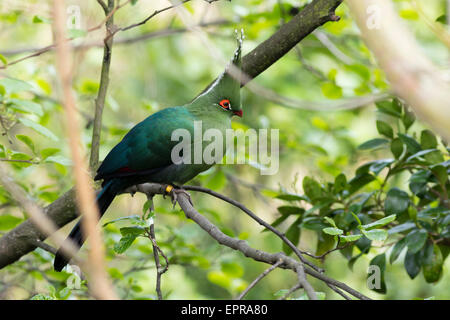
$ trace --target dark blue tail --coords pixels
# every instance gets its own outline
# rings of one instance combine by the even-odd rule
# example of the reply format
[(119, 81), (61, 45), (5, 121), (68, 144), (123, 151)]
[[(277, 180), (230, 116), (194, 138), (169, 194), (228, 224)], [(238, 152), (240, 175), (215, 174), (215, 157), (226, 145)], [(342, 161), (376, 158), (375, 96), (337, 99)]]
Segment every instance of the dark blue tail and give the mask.
[[(104, 185), (104, 186), (97, 196), (97, 203), (99, 210), (100, 215), (99, 220), (108, 208), (116, 196), (116, 192), (112, 190), (111, 186), (114, 180), (112, 180)], [(75, 242), (80, 249), (86, 238), (83, 236), (81, 226), (81, 218), (80, 220), (71, 231), (66, 241), (70, 239)], [(54, 264), (54, 268), (56, 271), (60, 271), (67, 265), (71, 258), (66, 256), (62, 251), (61, 247), (57, 252), (55, 256)]]

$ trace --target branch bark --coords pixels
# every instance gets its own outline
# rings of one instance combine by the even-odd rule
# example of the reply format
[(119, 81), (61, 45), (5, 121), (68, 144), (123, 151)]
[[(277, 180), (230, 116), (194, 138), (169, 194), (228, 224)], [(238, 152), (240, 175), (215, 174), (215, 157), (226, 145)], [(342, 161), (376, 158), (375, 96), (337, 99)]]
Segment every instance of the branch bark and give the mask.
[[(363, 300), (371, 300), (368, 297), (353, 289), (340, 281), (330, 278), (324, 274), (302, 264), (302, 262), (288, 256), (283, 253), (270, 253), (250, 247), (246, 241), (230, 237), (225, 234), (216, 226), (194, 208), (188, 195), (184, 193), (179, 193), (176, 200), (182, 210), (185, 214), (187, 218), (191, 219), (196, 223), (213, 238), (220, 244), (241, 252), (247, 257), (251, 258), (256, 261), (267, 263), (273, 265), (280, 261), (284, 262), (278, 266), (281, 268), (290, 269), (298, 274), (300, 285), (304, 288), (310, 299), (314, 298), (315, 293), (310, 285), (306, 280), (305, 273), (326, 283), (343, 290), (356, 297)], [(130, 193), (141, 192), (147, 195), (161, 194), (165, 194), (165, 185), (150, 183), (146, 183), (130, 188), (124, 192)]]
[[(252, 51), (243, 57), (243, 71), (252, 78), (256, 77), (278, 60), (300, 41), (310, 33), (317, 28), (328, 21), (336, 20), (334, 13), (335, 8), (343, 1), (340, 0), (315, 0), (309, 4), (298, 14), (271, 36), (270, 38), (259, 45)], [(36, 246), (26, 240), (30, 237), (41, 240), (45, 240), (45, 236), (28, 220), (27, 220), (0, 238), (0, 269), (16, 261), (26, 254), (35, 249)], [(70, 222), (78, 217), (77, 213), (74, 190), (70, 190), (48, 206), (44, 210), (50, 219), (54, 221), (57, 226), (61, 227)]]
[(242, 62), (242, 71), (252, 79), (256, 77), (267, 69), (287, 53), (294, 47), (304, 38), (316, 29), (327, 22), (332, 21), (337, 21), (340, 19), (334, 13), (336, 8), (341, 4), (342, 0), (317, 0), (312, 2), (301, 11), (269, 38), (260, 44), (248, 54), (243, 57)]
[(111, 62), (111, 57), (113, 41), (113, 36), (114, 16), (113, 12), (114, 8), (114, 0), (108, 0), (108, 4), (106, 8), (104, 8), (106, 17), (108, 17), (105, 24), (106, 28), (106, 36), (104, 42), (103, 60), (102, 64), (99, 88), (97, 96), (95, 100), (95, 112), (93, 124), (93, 129), (91, 147), (90, 161), (89, 164), (91, 172), (95, 172), (98, 166), (99, 160), (99, 153), (102, 122), (102, 117), (109, 81), (109, 74)]

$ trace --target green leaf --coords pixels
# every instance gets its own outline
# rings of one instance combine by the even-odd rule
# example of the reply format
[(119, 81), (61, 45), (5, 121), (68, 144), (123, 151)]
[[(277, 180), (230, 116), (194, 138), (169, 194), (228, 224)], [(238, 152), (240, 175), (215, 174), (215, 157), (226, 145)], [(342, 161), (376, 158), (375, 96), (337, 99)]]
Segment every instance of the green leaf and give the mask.
[(424, 170), (419, 170), (417, 171), (411, 175), (409, 182), (410, 182), (409, 187), (412, 192), (417, 195), (418, 194), (424, 191), (425, 191), (427, 183), (432, 175), (430, 171)]
[(221, 262), (221, 269), (223, 273), (230, 277), (235, 278), (241, 278), (244, 274), (244, 270), (241, 265), (236, 262), (228, 261), (225, 261)]
[(22, 219), (11, 215), (5, 214), (7, 215), (0, 215), (0, 230), (4, 231), (7, 230), (13, 229), (15, 227), (24, 220)]
[(310, 200), (303, 196), (294, 194), (280, 194), (274, 197), (281, 200), (290, 201), (296, 201), (305, 200), (307, 201)]
[(405, 134), (399, 133), (399, 137), (407, 147), (408, 152), (409, 152), (412, 154), (414, 154), (420, 151), (421, 151), (421, 147), (419, 143), (413, 138), (410, 136)]
[[(16, 152), (15, 153), (11, 155), (11, 159), (14, 160), (20, 160), (31, 161), (32, 159), (33, 158), (29, 155), (24, 153)], [(16, 161), (18, 162), (14, 162), (11, 164), (17, 167), (28, 167), (32, 164), (27, 162), (22, 162)]]
[(356, 234), (354, 235), (344, 235), (346, 236), (342, 235), (340, 237), (341, 241), (347, 242), (351, 242), (359, 240), (363, 235), (361, 234)]
[(402, 118), (402, 121), (405, 127), (406, 131), (413, 125), (416, 119), (414, 114), (405, 108), (404, 110), (404, 114)]
[(295, 215), (302, 214), (306, 211), (302, 208), (291, 206), (280, 206), (279, 208), (278, 206), (278, 211), (283, 215)]
[(145, 229), (142, 227), (137, 226), (135, 227), (124, 227), (120, 228), (120, 233), (124, 236), (126, 236), (131, 235), (136, 237), (141, 235), (145, 233)]
[(334, 227), (337, 228), (336, 224), (334, 220), (326, 216), (323, 218), (330, 224)]
[(409, 195), (405, 192), (395, 187), (395, 188), (390, 189), (387, 194), (385, 201), (385, 210), (386, 214), (391, 215), (399, 214), (405, 211), (408, 207), (410, 203)]
[[(283, 215), (281, 216), (274, 221), (271, 225), (273, 227), (277, 227), (279, 225), (288, 218), (289, 218), (289, 215)], [(261, 232), (266, 232), (270, 230), (266, 228)]]
[(380, 138), (374, 138), (376, 139), (372, 139), (363, 143), (357, 147), (360, 150), (368, 150), (377, 148), (386, 144), (390, 141), (389, 140)]
[(42, 135), (54, 141), (58, 141), (58, 137), (54, 135), (51, 131), (39, 124), (28, 119), (24, 118), (20, 118), (19, 121), (24, 125), (31, 128)]
[(338, 228), (333, 227), (330, 227), (322, 229), (323, 232), (330, 235), (341, 235), (343, 234), (343, 230), (342, 230)]
[(8, 93), (15, 93), (32, 89), (32, 86), (26, 82), (25, 82), (21, 80), (9, 78), (4, 78), (0, 79), (0, 86), (3, 86)]
[(321, 88), (323, 95), (329, 99), (338, 99), (342, 97), (343, 93), (343, 92), (342, 88), (337, 85), (333, 82), (326, 82), (321, 85)]
[(401, 109), (398, 105), (397, 103), (389, 101), (382, 101), (380, 102), (376, 102), (376, 106), (378, 111), (382, 113), (387, 114), (394, 117), (399, 118), (401, 118)]
[(212, 271), (207, 274), (207, 276), (208, 280), (212, 283), (217, 285), (223, 288), (228, 289), (231, 285), (231, 279), (227, 275), (220, 271)]
[(419, 15), (417, 12), (417, 11), (410, 9), (403, 9), (401, 10), (400, 11), (400, 16), (405, 19), (410, 20), (417, 20), (419, 19)]
[(350, 187), (350, 191), (349, 189), (350, 194), (352, 194), (374, 180), (376, 180), (374, 176), (368, 173), (364, 173), (362, 174), (357, 174), (354, 178), (349, 181)]
[(408, 250), (406, 254), (404, 262), (404, 266), (410, 278), (413, 279), (420, 273), (421, 267), (421, 252), (413, 253)]
[(120, 221), (129, 220), (133, 221), (137, 220), (141, 220), (141, 217), (138, 215), (129, 215), (131, 216), (126, 216), (115, 219), (107, 222), (102, 225), (102, 227), (106, 227), (107, 225), (115, 223)]
[(436, 165), (431, 168), (431, 170), (435, 176), (436, 176), (439, 181), (439, 182), (441, 185), (445, 185), (448, 179), (448, 175), (447, 170), (444, 166), (440, 165)]
[(210, 189), (217, 191), (219, 191), (224, 188), (227, 182), (226, 176), (222, 170), (216, 170), (207, 181), (205, 186)]
[(390, 253), (389, 260), (390, 264), (392, 264), (396, 261), (403, 250), (406, 246), (406, 238), (403, 238), (397, 242), (393, 247)]
[(347, 182), (345, 174), (341, 173), (335, 178), (334, 187), (333, 185), (335, 194), (336, 193), (339, 193), (346, 189)]
[(72, 161), (69, 159), (63, 156), (50, 156), (46, 158), (45, 158), (44, 162), (49, 163), (57, 163), (64, 166), (70, 166), (72, 165)]
[(322, 219), (312, 216), (306, 216), (303, 220), (301, 224), (301, 227), (307, 229), (317, 231), (319, 231), (326, 227), (327, 227), (327, 225), (323, 223)]
[(443, 264), (444, 260), (440, 249), (438, 245), (429, 242), (426, 247), (424, 251), (424, 256), (422, 261), (422, 265), (424, 277), (427, 283), (433, 283), (437, 282), (441, 278), (443, 269)]
[(362, 228), (366, 230), (369, 230), (374, 228), (378, 228), (387, 224), (388, 224), (396, 219), (396, 215), (394, 214), (388, 216), (378, 220), (369, 224), (362, 225)]
[(136, 238), (136, 236), (129, 234), (130, 235), (123, 236), (120, 240), (119, 242), (114, 245), (114, 251), (119, 254), (124, 253), (132, 244)]
[(426, 230), (422, 229), (418, 229), (411, 231), (406, 237), (406, 243), (408, 247), (408, 251), (414, 254), (420, 251), (424, 245), (427, 239), (428, 234)]
[(319, 256), (330, 250), (334, 249), (336, 245), (336, 236), (323, 233), (319, 234), (319, 235), (315, 254)]
[(438, 151), (439, 152), (437, 149), (426, 149), (428, 150), (423, 150), (416, 153), (412, 155), (405, 160), (408, 162), (410, 162), (415, 159), (422, 158), (427, 155), (434, 152)]
[[(290, 226), (286, 232), (286, 236), (296, 247), (300, 239), (300, 235), (301, 231), (299, 225), (302, 221), (302, 217), (300, 217)], [(285, 252), (288, 256), (292, 251), (292, 250), (284, 241), (282, 245), (283, 252)]]
[(35, 146), (33, 142), (30, 137), (23, 135), (16, 135), (16, 138), (22, 142), (35, 154), (36, 154), (35, 150)]
[(392, 153), (396, 159), (400, 158), (400, 157), (402, 154), (403, 153), (404, 145), (401, 139), (397, 138), (396, 138), (392, 140), (390, 148)]
[(41, 16), (35, 15), (32, 20), (33, 23), (46, 23), (50, 24), (51, 22), (51, 20)]
[(373, 172), (376, 175), (378, 175), (383, 169), (387, 167), (395, 161), (392, 159), (386, 159), (382, 160), (379, 160), (368, 163), (370, 164), (369, 170)]
[(401, 224), (389, 229), (388, 231), (389, 235), (390, 235), (406, 231), (411, 229), (415, 227), (417, 225), (413, 222), (406, 222), (402, 224)]
[(41, 106), (37, 103), (27, 100), (13, 98), (9, 100), (9, 102), (8, 107), (17, 110), (24, 112), (35, 114), (39, 116), (43, 116), (43, 111)]
[(421, 145), (423, 149), (434, 149), (436, 148), (438, 143), (436, 138), (434, 134), (429, 130), (423, 130), (421, 133)]
[[(375, 285), (373, 284), (379, 284), (379, 287), (372, 287), (374, 288), (369, 287), (369, 289), (381, 294), (385, 294), (387, 291), (384, 274), (385, 273), (386, 265), (386, 258), (385, 253), (376, 256), (370, 261), (369, 266), (376, 266), (379, 268), (380, 272), (379, 277), (380, 275), (379, 283), (376, 281), (369, 284)], [(368, 274), (368, 285), (370, 280), (374, 277), (370, 274)]]
[(447, 16), (444, 14), (442, 15), (435, 19), (437, 20), (434, 21), (439, 22), (443, 24), (447, 24)]
[(0, 61), (4, 64), (2, 65), (7, 66), (8, 64), (8, 62), (5, 56), (1, 54), (0, 55)]
[(306, 195), (309, 198), (313, 201), (318, 199), (324, 196), (324, 191), (319, 183), (312, 178), (307, 176), (303, 179), (303, 189)]
[(369, 240), (376, 241), (383, 241), (387, 239), (388, 235), (387, 231), (382, 229), (375, 229), (367, 231), (363, 229), (361, 229), (361, 231)]
[(54, 148), (48, 148), (41, 150), (41, 158), (44, 159), (57, 153), (60, 152), (60, 149)]
[(376, 126), (379, 133), (389, 138), (393, 138), (393, 134), (394, 136), (393, 130), (391, 126), (385, 122), (378, 120), (376, 122)]

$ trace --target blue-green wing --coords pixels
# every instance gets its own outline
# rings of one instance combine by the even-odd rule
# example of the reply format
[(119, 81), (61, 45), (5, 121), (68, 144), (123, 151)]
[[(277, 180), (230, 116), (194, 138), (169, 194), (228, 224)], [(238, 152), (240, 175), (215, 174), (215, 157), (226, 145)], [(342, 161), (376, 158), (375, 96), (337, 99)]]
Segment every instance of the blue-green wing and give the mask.
[(193, 125), (194, 117), (185, 107), (174, 107), (162, 110), (150, 116), (138, 124), (130, 130), (120, 143), (113, 148), (106, 157), (97, 171), (96, 180), (101, 179), (110, 178), (117, 176), (138, 173), (143, 171), (147, 172), (156, 171), (171, 164), (171, 150), (179, 141), (171, 141), (171, 135), (174, 130), (182, 128), (193, 132)]

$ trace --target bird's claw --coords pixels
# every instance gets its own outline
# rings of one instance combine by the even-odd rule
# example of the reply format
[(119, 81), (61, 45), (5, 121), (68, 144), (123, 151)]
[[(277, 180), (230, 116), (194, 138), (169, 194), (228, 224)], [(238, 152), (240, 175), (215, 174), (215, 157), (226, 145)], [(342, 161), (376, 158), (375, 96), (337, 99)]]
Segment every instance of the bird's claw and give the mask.
[(168, 185), (165, 190), (167, 194), (169, 194), (171, 198), (173, 206), (174, 209), (178, 200), (179, 193), (180, 194), (184, 194), (188, 199), (190, 204), (193, 206), (193, 203), (190, 195), (187, 191), (180, 187), (175, 187), (171, 185)]

